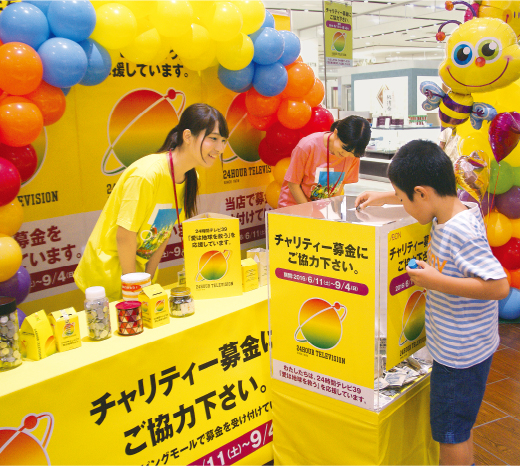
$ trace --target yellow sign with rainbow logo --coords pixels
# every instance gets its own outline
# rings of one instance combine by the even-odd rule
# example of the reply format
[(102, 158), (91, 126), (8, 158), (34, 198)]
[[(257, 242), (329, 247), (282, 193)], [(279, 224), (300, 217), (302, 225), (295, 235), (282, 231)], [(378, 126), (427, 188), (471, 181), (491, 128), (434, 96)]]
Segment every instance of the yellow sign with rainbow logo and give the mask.
[(374, 390), (374, 336), (376, 285), (375, 271), (377, 262), (376, 235), (374, 227), (338, 222), (331, 223), (315, 218), (306, 218), (268, 213), (269, 274), (271, 290), (270, 305), (270, 323), (273, 335), (272, 362), (272, 374), (273, 378), (355, 405), (371, 408), (373, 404)]
[(409, 260), (413, 258), (426, 261), (429, 236), (430, 225), (421, 225), (417, 223), (388, 232), (388, 245), (387, 302), (387, 316), (386, 369), (391, 368), (417, 351), (424, 346), (426, 341), (425, 328), (425, 318), (426, 290), (413, 285), (406, 271), (406, 266)]

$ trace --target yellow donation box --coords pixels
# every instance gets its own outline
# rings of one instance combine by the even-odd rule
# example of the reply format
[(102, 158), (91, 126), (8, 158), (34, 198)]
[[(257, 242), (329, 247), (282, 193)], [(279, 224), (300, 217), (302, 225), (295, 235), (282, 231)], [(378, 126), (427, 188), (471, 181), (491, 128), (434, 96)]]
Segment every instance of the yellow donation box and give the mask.
[(426, 259), (430, 225), (420, 225), (399, 206), (370, 207), (359, 213), (354, 207), (354, 196), (341, 196), (330, 199), (275, 210), (267, 214), (270, 295), (269, 312), (273, 344), (272, 353), (272, 378), (361, 408), (379, 412), (389, 402), (388, 397), (379, 397), (379, 378), (383, 376), (383, 370), (392, 368), (425, 345), (425, 292), (412, 284), (404, 268), (411, 258)]
[(183, 235), (186, 283), (195, 299), (209, 299), (242, 295), (242, 282), (239, 219), (230, 216), (213, 213), (206, 213), (192, 218), (183, 222)]

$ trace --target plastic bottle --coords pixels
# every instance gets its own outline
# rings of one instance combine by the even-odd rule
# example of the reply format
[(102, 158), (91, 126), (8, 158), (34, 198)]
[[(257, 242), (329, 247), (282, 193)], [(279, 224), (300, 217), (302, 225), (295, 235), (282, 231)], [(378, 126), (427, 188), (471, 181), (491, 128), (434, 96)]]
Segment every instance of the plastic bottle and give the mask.
[(0, 297), (0, 371), (8, 370), (17, 367), (22, 364), (22, 358), (20, 350), (20, 341), (16, 302), (14, 298), (6, 297)]
[(85, 294), (86, 298), (84, 302), (85, 312), (87, 320), (87, 324), (89, 329), (89, 335), (92, 340), (99, 341), (107, 339), (111, 336), (111, 328), (109, 308), (109, 302), (106, 296), (104, 287), (100, 286), (95, 286), (86, 289)]
[(413, 258), (409, 260), (407, 266), (412, 269), (417, 269), (421, 268), (417, 263), (415, 259)]

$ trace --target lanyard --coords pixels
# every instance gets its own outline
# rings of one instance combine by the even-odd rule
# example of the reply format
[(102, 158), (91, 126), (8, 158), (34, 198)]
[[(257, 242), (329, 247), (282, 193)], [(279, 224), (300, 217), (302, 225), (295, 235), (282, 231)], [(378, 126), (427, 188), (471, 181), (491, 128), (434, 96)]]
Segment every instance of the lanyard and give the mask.
[[(327, 141), (327, 197), (329, 198), (331, 197), (331, 193), (329, 183), (329, 147), (330, 139), (332, 135), (332, 131), (328, 136)], [(341, 178), (341, 174), (337, 180), (332, 189), (332, 192), (334, 192)], [(346, 163), (346, 158), (344, 158), (344, 162), (342, 170), (342, 174), (344, 171)]]
[(177, 221), (181, 230), (182, 226), (181, 228), (180, 216), (179, 211), (177, 194), (176, 187), (175, 176), (173, 160), (172, 153), (170, 149), (168, 156), (169, 154), (169, 161), (171, 170), (171, 174), (173, 187), (175, 202), (177, 217)]

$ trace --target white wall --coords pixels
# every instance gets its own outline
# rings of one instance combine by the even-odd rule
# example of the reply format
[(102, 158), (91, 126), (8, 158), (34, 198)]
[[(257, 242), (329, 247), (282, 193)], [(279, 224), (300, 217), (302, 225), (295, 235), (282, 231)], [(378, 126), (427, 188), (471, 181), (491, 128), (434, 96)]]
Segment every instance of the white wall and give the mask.
[(395, 109), (392, 116), (396, 117), (401, 116), (403, 117), (408, 115), (408, 77), (385, 77), (383, 78), (361, 80), (356, 80), (354, 91), (354, 110), (359, 111), (368, 111), (374, 114), (382, 114), (383, 108), (377, 97), (382, 88), (387, 88), (394, 93), (395, 101)]

